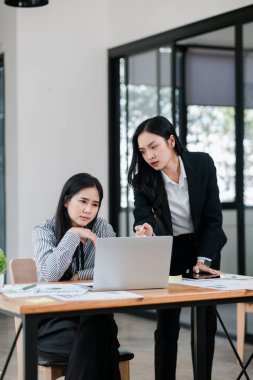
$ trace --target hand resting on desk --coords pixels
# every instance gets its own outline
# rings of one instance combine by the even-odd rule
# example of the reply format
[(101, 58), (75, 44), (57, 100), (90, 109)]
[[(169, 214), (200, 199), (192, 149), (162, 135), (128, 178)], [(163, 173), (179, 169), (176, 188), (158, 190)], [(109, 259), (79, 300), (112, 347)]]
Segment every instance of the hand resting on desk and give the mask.
[(208, 273), (212, 275), (220, 275), (224, 273), (222, 272), (209, 267), (203, 263), (199, 261), (198, 260), (196, 264), (193, 268), (193, 272), (196, 274), (204, 273)]

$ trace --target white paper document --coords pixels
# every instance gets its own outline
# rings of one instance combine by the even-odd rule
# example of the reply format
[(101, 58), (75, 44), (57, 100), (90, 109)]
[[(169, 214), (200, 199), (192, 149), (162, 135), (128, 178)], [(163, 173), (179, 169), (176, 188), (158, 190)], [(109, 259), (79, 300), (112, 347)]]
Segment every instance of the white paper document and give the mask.
[(132, 292), (124, 291), (112, 291), (96, 292), (92, 291), (84, 284), (61, 284), (60, 282), (56, 284), (47, 283), (31, 284), (25, 284), (5, 285), (0, 291), (8, 297), (13, 298), (41, 296), (50, 296), (60, 300), (68, 301), (72, 301), (79, 300), (77, 301), (94, 300), (107, 300), (137, 298), (141, 299), (143, 296)]
[(7, 296), (11, 298), (21, 297), (42, 296), (68, 295), (76, 296), (81, 295), (89, 291), (88, 290), (87, 287), (82, 284), (61, 284), (60, 282), (56, 284), (47, 283), (29, 284), (25, 284), (5, 285), (0, 291)]
[(233, 274), (224, 274), (219, 277), (221, 278), (199, 279), (193, 279), (183, 278), (182, 281), (179, 281), (180, 284), (184, 285), (200, 287), (209, 288), (220, 290), (253, 290), (253, 277), (249, 276), (245, 276)]

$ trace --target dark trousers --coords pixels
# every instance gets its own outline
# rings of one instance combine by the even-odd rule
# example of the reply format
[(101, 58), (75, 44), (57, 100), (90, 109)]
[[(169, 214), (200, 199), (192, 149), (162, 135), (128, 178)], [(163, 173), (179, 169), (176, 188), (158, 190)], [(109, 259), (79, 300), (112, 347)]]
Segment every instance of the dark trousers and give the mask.
[(97, 315), (66, 319), (62, 318), (55, 318), (44, 322), (39, 329), (38, 350), (43, 352), (54, 353), (68, 358), (67, 374), (64, 380), (120, 380), (119, 363), (119, 355), (118, 350), (119, 344), (117, 338), (117, 327), (112, 314)]
[[(176, 380), (177, 350), (177, 345), (180, 327), (180, 308), (174, 308), (176, 309), (157, 310), (157, 328), (155, 332), (155, 380)], [(191, 269), (196, 264), (197, 258), (195, 241), (193, 235), (182, 235), (173, 239), (173, 249), (170, 274), (173, 275), (177, 275), (186, 273), (187, 269)], [(213, 307), (209, 306), (206, 309), (206, 350), (207, 376), (205, 380), (210, 380), (211, 378), (212, 364), (214, 352), (215, 340), (215, 336), (217, 328), (217, 319)], [(218, 269), (219, 265), (219, 257), (216, 262), (211, 266)], [(193, 343), (193, 328), (191, 342)]]

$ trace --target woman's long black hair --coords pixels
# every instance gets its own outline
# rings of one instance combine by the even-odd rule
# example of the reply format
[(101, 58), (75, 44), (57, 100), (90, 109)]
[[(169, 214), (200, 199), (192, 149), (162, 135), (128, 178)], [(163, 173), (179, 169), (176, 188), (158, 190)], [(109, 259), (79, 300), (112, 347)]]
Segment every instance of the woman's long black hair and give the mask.
[[(57, 245), (68, 230), (72, 227), (71, 222), (67, 209), (64, 205), (70, 199), (81, 190), (85, 188), (97, 188), (99, 195), (99, 209), (103, 198), (103, 188), (98, 179), (94, 177), (87, 173), (79, 173), (69, 178), (63, 187), (58, 203), (55, 216), (56, 231)], [(97, 216), (87, 225), (87, 229), (88, 228), (92, 229)]]
[(128, 175), (128, 183), (135, 190), (144, 194), (150, 202), (154, 210), (159, 210), (165, 195), (165, 190), (162, 178), (160, 172), (155, 170), (149, 165), (146, 162), (143, 158), (138, 145), (138, 138), (144, 131), (155, 134), (162, 137), (167, 141), (171, 135), (174, 137), (175, 143), (174, 149), (179, 157), (185, 149), (182, 145), (178, 137), (172, 124), (163, 116), (156, 116), (142, 122), (137, 128), (133, 136), (132, 141), (133, 153)]

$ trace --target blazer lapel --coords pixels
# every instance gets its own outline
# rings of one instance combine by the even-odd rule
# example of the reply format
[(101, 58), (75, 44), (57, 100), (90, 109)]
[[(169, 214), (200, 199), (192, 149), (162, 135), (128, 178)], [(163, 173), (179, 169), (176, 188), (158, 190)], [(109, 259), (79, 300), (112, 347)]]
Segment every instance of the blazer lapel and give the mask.
[(190, 208), (192, 220), (195, 230), (196, 230), (196, 224), (198, 224), (199, 214), (199, 208), (198, 206), (201, 193), (200, 195), (201, 184), (200, 173), (195, 169), (191, 163), (191, 158), (189, 154), (189, 152), (184, 152), (184, 153), (181, 158), (182, 158), (184, 165), (187, 178), (188, 188), (189, 198)]
[[(160, 172), (159, 182), (160, 180), (161, 191), (163, 194), (163, 198), (161, 206), (161, 210), (162, 212), (160, 218), (159, 215), (157, 219), (161, 221), (157, 223), (160, 224), (161, 233), (166, 234), (173, 235), (173, 231), (172, 224), (171, 214), (168, 201), (167, 194), (165, 187), (164, 181), (161, 173)], [(155, 209), (154, 212), (155, 214)]]
[(166, 197), (166, 201), (165, 199), (162, 206), (162, 213), (164, 222), (166, 225), (169, 234), (173, 235), (172, 221), (171, 216), (170, 210), (167, 198)]

